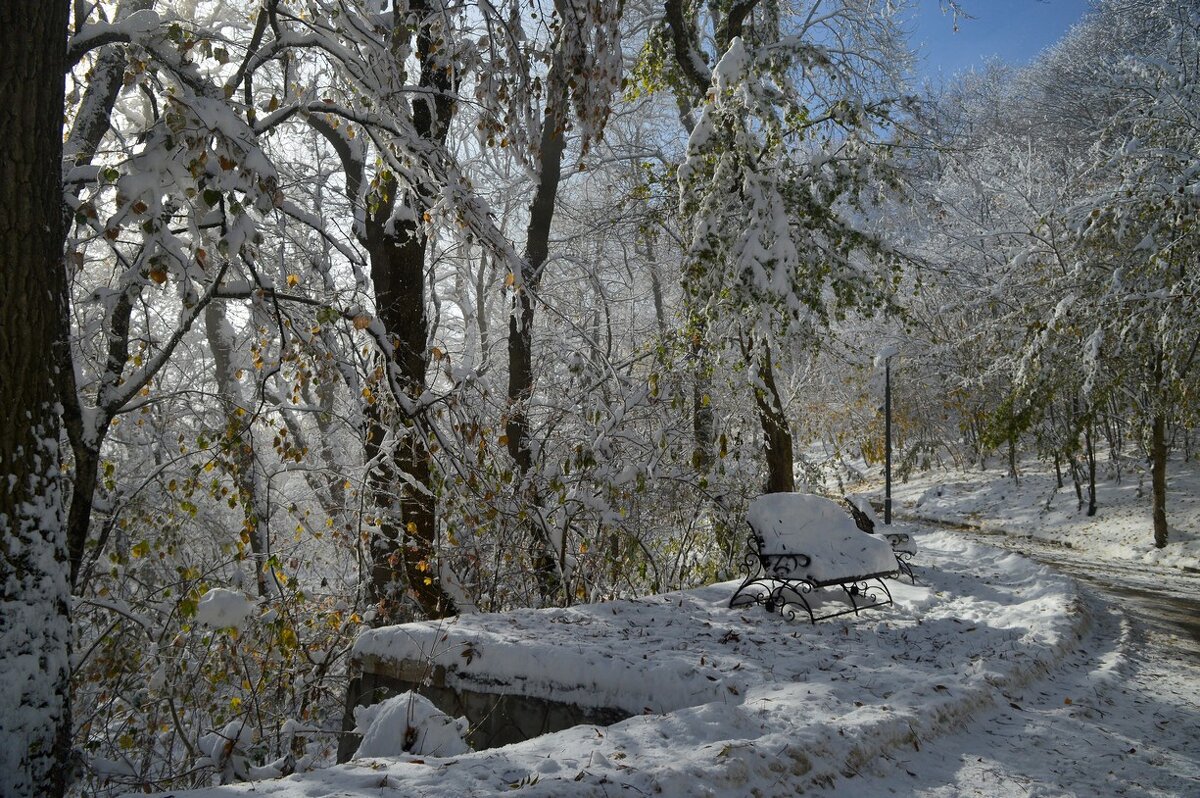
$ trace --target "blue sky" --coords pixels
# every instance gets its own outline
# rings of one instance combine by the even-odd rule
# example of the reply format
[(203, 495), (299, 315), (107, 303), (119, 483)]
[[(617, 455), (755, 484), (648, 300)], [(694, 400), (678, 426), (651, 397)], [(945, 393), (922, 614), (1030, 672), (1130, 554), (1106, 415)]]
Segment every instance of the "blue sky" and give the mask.
[(954, 32), (952, 15), (941, 13), (938, 0), (919, 0), (911, 28), (913, 32), (912, 42), (925, 59), (916, 67), (918, 77), (949, 78), (956, 73), (972, 66), (977, 66), (994, 56), (1013, 64), (1024, 64), (1062, 37), (1072, 24), (1079, 20), (1091, 5), (1087, 0), (961, 0), (961, 4), (972, 18), (959, 20), (959, 30)]

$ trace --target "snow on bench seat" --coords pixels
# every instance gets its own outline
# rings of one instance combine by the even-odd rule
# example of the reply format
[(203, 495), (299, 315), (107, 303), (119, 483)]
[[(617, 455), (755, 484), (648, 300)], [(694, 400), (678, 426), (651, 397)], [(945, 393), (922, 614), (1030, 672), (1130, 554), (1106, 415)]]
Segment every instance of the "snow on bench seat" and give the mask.
[[(882, 538), (862, 532), (837, 502), (819, 496), (793, 493), (774, 493), (757, 497), (748, 508), (747, 521), (752, 531), (746, 562), (751, 571), (730, 600), (730, 607), (752, 602), (761, 603), (772, 611), (793, 606), (803, 607), (812, 621), (891, 603), (891, 595), (881, 577), (897, 575), (899, 567), (891, 546)], [(850, 602), (850, 608), (817, 615), (807, 598), (816, 588), (840, 586)]]

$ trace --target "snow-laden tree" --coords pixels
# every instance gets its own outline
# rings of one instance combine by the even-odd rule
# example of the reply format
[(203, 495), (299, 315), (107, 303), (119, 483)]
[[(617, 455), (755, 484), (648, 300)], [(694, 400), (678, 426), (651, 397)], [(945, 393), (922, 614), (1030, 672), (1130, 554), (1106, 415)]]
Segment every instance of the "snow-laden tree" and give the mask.
[(1195, 222), (1200, 205), (1200, 13), (1193, 3), (1165, 1), (1148, 4), (1114, 2), (1106, 4), (1097, 21), (1115, 19), (1134, 27), (1137, 36), (1130, 51), (1118, 60), (1105, 84), (1120, 107), (1099, 131), (1091, 189), (1066, 211), (1075, 226), (1079, 259), (1071, 271), (1084, 296), (1069, 301), (1082, 306), (1067, 314), (1088, 335), (1082, 347), (1088, 388), (1115, 381), (1128, 396), (1136, 422), (1145, 432), (1150, 457), (1155, 545), (1161, 548), (1167, 544), (1166, 475), (1169, 424), (1194, 425), (1197, 419), (1196, 364), (1200, 342), (1200, 282), (1194, 267), (1199, 240)]
[[(844, 2), (767, 6), (756, 3), (736, 4), (720, 13), (668, 3), (667, 21), (675, 57), (672, 78), (687, 88), (677, 92), (689, 134), (687, 156), (678, 173), (681, 207), (687, 226), (688, 255), (682, 272), (692, 337), (705, 342), (702, 348), (716, 355), (728, 347), (734, 355), (725, 361), (739, 374), (754, 400), (766, 455), (766, 490), (787, 491), (794, 488), (792, 435), (777, 374), (785, 357), (818, 343), (832, 318), (849, 308), (876, 305), (885, 300), (891, 284), (894, 257), (870, 223), (892, 181), (878, 137), (889, 125), (905, 54), (891, 4)], [(710, 25), (717, 50), (709, 53), (695, 33), (699, 24)]]
[(1151, 466), (1157, 545), (1166, 544), (1165, 469), (1170, 430), (1194, 426), (1194, 398), (1190, 389), (1197, 336), (1191, 268), (1196, 164), (1196, 11), (1188, 2), (1104, 2), (1059, 44), (1019, 72), (965, 75), (938, 103), (940, 118), (933, 124), (939, 154), (926, 164), (928, 252), (920, 291), (911, 304), (909, 317), (962, 400), (963, 427), (982, 453), (1007, 445), (1015, 477), (1016, 454), (1023, 436), (1031, 433), (1041, 454), (1070, 471), (1083, 508), (1083, 483), (1088, 484), (1087, 512), (1096, 512), (1095, 481), (1101, 438), (1108, 441), (1110, 470), (1119, 478), (1125, 456), (1126, 429), (1132, 427)]

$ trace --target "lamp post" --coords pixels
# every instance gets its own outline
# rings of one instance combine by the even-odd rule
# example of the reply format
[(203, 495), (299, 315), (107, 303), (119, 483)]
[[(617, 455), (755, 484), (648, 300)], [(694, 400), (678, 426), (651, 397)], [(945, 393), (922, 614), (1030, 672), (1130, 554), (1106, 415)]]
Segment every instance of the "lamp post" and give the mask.
[(892, 505), (892, 469), (891, 464), (892, 456), (891, 413), (890, 354), (885, 360), (885, 482), (884, 521), (885, 525), (891, 525)]

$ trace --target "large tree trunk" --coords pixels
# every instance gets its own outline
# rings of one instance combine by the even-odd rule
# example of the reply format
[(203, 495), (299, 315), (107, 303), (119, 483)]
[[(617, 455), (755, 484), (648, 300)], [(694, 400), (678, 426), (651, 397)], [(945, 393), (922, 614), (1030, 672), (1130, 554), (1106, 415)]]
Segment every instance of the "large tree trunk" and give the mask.
[[(380, 623), (395, 619), (399, 594), (405, 587), (427, 617), (434, 618), (455, 614), (456, 606), (444, 589), (434, 566), (437, 535), (432, 479), (432, 464), (423, 427), (400, 411), (398, 421), (388, 419), (378, 401), (367, 408), (366, 456), (375, 464), (368, 479), (380, 517), (378, 537), (373, 542), (371, 596), (379, 607)], [(378, 314), (392, 338), (395, 359), (408, 399), (415, 401), (425, 392), (428, 356), (424, 277), (426, 241), (414, 228), (385, 235), (385, 220), (376, 219), (368, 223), (368, 243)], [(384, 448), (389, 436), (393, 445), (390, 451)]]
[(274, 580), (268, 577), (267, 563), (270, 545), (270, 510), (265, 489), (266, 478), (256, 457), (251, 426), (255, 415), (253, 403), (244, 401), (236, 375), (232, 330), (221, 305), (214, 302), (205, 307), (204, 316), (206, 337), (213, 356), (215, 376), (222, 409), (227, 456), (243, 513), (243, 527), (249, 539), (258, 596), (267, 597)]
[[(437, 536), (433, 459), (428, 447), (426, 423), (400, 407), (393, 419), (377, 398), (367, 405), (363, 443), (371, 469), (366, 478), (380, 520), (370, 545), (371, 571), (366, 585), (369, 600), (376, 604), (375, 625), (404, 620), (399, 610), (405, 593), (415, 600), (425, 617), (436, 618), (456, 614), (457, 606), (442, 584), (436, 562)], [(366, 164), (339, 129), (314, 115), (308, 122), (330, 142), (341, 160), (345, 174), (345, 190), (351, 204), (365, 203), (374, 210), (368, 212), (360, 233), (369, 255), (377, 315), (387, 330), (403, 402), (416, 402), (426, 392), (429, 361), (425, 274), (428, 240), (421, 221), (429, 198), (428, 187), (413, 187), (402, 197), (396, 179), (380, 179), (378, 188), (364, 193)], [(391, 35), (403, 82), (405, 51), (416, 29), (416, 58), (420, 66), (419, 85), (428, 91), (416, 96), (411, 105), (414, 131), (432, 143), (444, 144), (454, 110), (455, 73), (445, 66), (431, 27), (440, 20), (426, 0), (415, 0), (406, 17), (397, 16)], [(397, 201), (408, 210), (401, 218), (392, 218)]]
[(1168, 528), (1166, 512), (1167, 422), (1162, 386), (1164, 382), (1164, 357), (1162, 352), (1155, 352), (1152, 366), (1154, 393), (1151, 401), (1155, 402), (1151, 428), (1151, 443), (1150, 448), (1151, 470), (1152, 508), (1154, 543), (1157, 548), (1164, 548), (1168, 541)]
[(549, 252), (549, 238), (561, 175), (561, 163), (565, 147), (564, 130), (567, 117), (567, 91), (562, 79), (562, 52), (557, 52), (546, 82), (548, 86), (561, 88), (548, 95), (542, 126), (539, 154), (539, 179), (531, 206), (526, 241), (525, 258), (514, 286), (514, 305), (509, 321), (508, 345), (509, 373), (506, 427), (507, 449), (515, 464), (523, 501), (530, 506), (528, 532), (535, 548), (533, 555), (535, 576), (543, 603), (552, 603), (562, 592), (560, 561), (562, 541), (554, 541), (545, 527), (537, 522), (539, 498), (537, 488), (531, 481), (533, 459), (528, 410), (534, 387), (532, 360), (535, 296)]
[[(368, 406), (365, 450), (375, 466), (368, 478), (380, 516), (379, 532), (372, 545), (371, 595), (379, 607), (376, 623), (393, 621), (401, 591), (406, 588), (426, 617), (438, 618), (456, 614), (457, 606), (442, 584), (436, 564), (437, 534), (433, 480), (434, 466), (421, 420), (400, 413), (397, 423), (387, 420), (378, 403)], [(426, 392), (429, 361), (425, 274), (428, 239), (420, 223), (427, 197), (418, 186), (404, 197), (396, 197), (398, 187), (394, 180), (384, 180), (380, 208), (367, 219), (366, 236), (378, 315), (393, 342), (393, 356), (408, 399), (415, 402)], [(410, 19), (396, 18), (393, 36), (407, 38), (409, 23), (417, 24), (416, 55), (421, 67), (419, 83), (430, 92), (412, 101), (412, 118), (415, 131), (430, 142), (445, 143), (453, 110), (453, 73), (442, 66), (431, 28), (430, 3), (419, 0), (411, 4)], [(404, 203), (408, 210), (403, 219), (390, 219), (396, 201)], [(390, 452), (383, 447), (390, 435), (393, 445)]]
[(69, 575), (60, 480), (58, 367), (68, 361), (62, 321), (67, 312), (67, 289), (62, 259), (63, 238), (61, 172), (67, 9), (66, 2), (0, 4), (0, 93), (9, 105), (0, 119), (0, 316), (0, 360), (6, 367), (0, 381), (0, 404), (10, 422), (0, 425), (0, 596), (0, 671), (6, 679), (0, 706), (0, 793), (6, 796), (61, 796), (66, 789), (71, 733), (69, 692), (70, 652)]
[(755, 387), (755, 400), (764, 440), (767, 477), (764, 489), (766, 493), (785, 492), (794, 492), (795, 488), (793, 457), (793, 441), (788, 420), (783, 409), (775, 378), (770, 347), (765, 345), (760, 350), (756, 367), (758, 371), (759, 385)]
[(1152, 421), (1151, 440), (1151, 475), (1153, 530), (1155, 547), (1164, 548), (1168, 541), (1168, 528), (1166, 511), (1167, 463), (1166, 418), (1162, 411), (1155, 413)]
[(1096, 453), (1094, 443), (1094, 421), (1089, 417), (1084, 426), (1085, 455), (1088, 472), (1088, 503), (1086, 515), (1090, 517), (1095, 516), (1097, 509), (1096, 472)]

